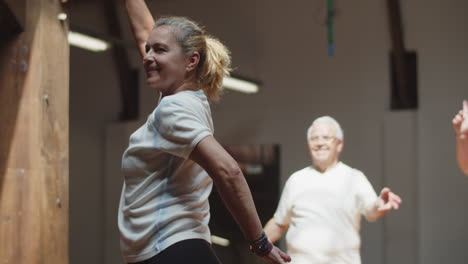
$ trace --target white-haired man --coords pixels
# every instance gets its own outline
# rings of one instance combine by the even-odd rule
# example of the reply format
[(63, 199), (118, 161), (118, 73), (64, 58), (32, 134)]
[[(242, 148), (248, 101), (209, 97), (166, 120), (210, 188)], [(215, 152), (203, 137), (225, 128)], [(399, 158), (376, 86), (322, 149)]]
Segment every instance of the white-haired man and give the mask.
[(368, 221), (375, 221), (381, 217), (390, 210), (399, 208), (402, 199), (387, 188), (383, 188), (378, 197), (365, 175), (360, 171), (352, 168), (339, 161), (339, 156), (343, 148), (343, 131), (336, 120), (328, 116), (324, 116), (315, 120), (307, 131), (307, 138), (313, 165), (307, 167), (292, 174), (285, 184), (279, 204), (274, 216), (265, 226), (265, 232), (271, 241), (275, 242), (281, 238), (286, 231), (287, 250), (291, 257), (294, 264), (361, 264), (360, 251), (360, 239), (359, 232), (361, 215), (365, 216)]

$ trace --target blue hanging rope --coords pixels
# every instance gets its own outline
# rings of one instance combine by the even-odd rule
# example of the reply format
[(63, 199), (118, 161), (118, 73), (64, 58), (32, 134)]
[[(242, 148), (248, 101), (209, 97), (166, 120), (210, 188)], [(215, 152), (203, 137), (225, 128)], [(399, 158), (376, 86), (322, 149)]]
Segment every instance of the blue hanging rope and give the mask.
[(333, 23), (334, 13), (333, 0), (328, 0), (327, 5), (327, 18), (328, 46), (328, 55), (330, 56), (334, 56), (334, 47), (333, 28)]

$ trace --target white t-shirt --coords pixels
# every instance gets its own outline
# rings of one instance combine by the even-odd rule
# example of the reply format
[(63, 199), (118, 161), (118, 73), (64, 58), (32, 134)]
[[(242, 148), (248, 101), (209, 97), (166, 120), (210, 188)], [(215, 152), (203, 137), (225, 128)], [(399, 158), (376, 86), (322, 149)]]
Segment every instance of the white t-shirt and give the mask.
[(212, 180), (200, 166), (188, 158), (195, 146), (205, 137), (213, 134), (213, 127), (210, 108), (205, 94), (201, 91), (183, 91), (163, 98), (144, 124), (130, 136), (129, 145), (122, 158), (122, 168), (124, 176), (124, 181), (118, 213), (118, 222), (121, 238), (121, 246), (122, 254), (126, 261), (131, 263), (145, 260), (157, 254), (171, 245), (182, 240), (197, 238), (210, 242), (210, 233), (208, 225), (210, 215), (209, 210), (208, 197), (212, 188)]
[(376, 202), (377, 196), (371, 185), (363, 173), (340, 162), (336, 166), (323, 173), (319, 172), (312, 167), (307, 167), (292, 174), (286, 183), (276, 212), (274, 216), (276, 223), (289, 226), (286, 236), (287, 247), (294, 264), (360, 264), (360, 238), (359, 234), (361, 215), (366, 213), (366, 209)]

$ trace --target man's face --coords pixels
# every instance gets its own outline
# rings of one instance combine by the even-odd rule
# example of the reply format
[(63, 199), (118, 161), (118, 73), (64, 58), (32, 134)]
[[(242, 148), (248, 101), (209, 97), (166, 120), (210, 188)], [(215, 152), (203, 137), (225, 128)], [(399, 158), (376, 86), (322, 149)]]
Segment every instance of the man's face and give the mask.
[(339, 155), (342, 150), (343, 144), (342, 140), (338, 140), (336, 137), (336, 132), (333, 126), (327, 123), (318, 123), (312, 127), (311, 136), (308, 141), (309, 148), (314, 166), (319, 166), (326, 169), (338, 162)]

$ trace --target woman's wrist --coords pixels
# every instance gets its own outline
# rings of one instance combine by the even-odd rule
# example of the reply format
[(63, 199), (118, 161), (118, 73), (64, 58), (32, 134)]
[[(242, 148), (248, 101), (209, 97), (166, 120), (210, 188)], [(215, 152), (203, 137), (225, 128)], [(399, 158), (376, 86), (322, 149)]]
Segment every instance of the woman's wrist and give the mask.
[(262, 232), (262, 235), (257, 239), (253, 241), (249, 241), (250, 247), (249, 247), (252, 252), (257, 255), (261, 257), (263, 257), (269, 254), (273, 248), (273, 244), (269, 241), (265, 233), (266, 232)]

